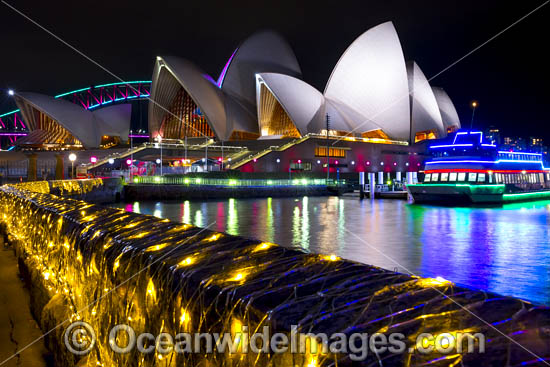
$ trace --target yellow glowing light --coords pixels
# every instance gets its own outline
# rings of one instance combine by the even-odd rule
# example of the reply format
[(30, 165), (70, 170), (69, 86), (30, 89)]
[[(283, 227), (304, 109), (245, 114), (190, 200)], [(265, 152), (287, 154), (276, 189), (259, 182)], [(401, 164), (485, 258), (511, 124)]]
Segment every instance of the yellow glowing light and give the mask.
[(252, 252), (256, 252), (265, 250), (273, 246), (274, 246), (274, 244), (266, 242), (263, 242), (256, 246)]
[(180, 310), (180, 320), (179, 318), (180, 325), (183, 325), (189, 323), (190, 319), (189, 314), (184, 310), (186, 309), (182, 308)]
[(243, 324), (239, 319), (235, 318), (233, 318), (231, 322), (230, 328), (230, 332), (231, 334), (238, 346), (237, 351), (240, 352), (242, 348), (243, 339), (242, 341), (243, 333)]
[(118, 260), (114, 263), (113, 268), (113, 272), (117, 272), (116, 271), (120, 265), (119, 260)]
[(178, 265), (179, 267), (188, 266), (194, 263), (194, 259), (192, 257), (188, 257), (178, 263)]
[(324, 255), (323, 257), (322, 255), (322, 260), (329, 261), (337, 261), (341, 259), (338, 256), (334, 255)]
[(493, 173), (492, 169), (491, 171), (490, 169), (488, 172), (489, 175), (492, 175)]
[(145, 252), (153, 252), (161, 250), (169, 246), (171, 244), (169, 243), (164, 243), (162, 244), (155, 245), (148, 247), (149, 248), (145, 249)]
[(154, 284), (152, 280), (153, 279), (150, 279), (147, 286), (147, 295), (153, 299), (154, 300), (156, 300), (156, 292)]
[(127, 238), (132, 239), (140, 239), (148, 235), (150, 233), (146, 231), (144, 232), (142, 232), (129, 237)]
[(44, 279), (47, 280), (49, 279), (51, 274), (48, 272), (44, 272), (43, 275)]
[(433, 287), (446, 285), (450, 285), (453, 284), (449, 281), (439, 276), (435, 278), (421, 278), (417, 280), (416, 284), (417, 284), (422, 287)]
[(212, 242), (213, 242), (219, 239), (222, 235), (221, 233), (216, 233), (211, 236), (205, 239), (205, 241)]
[(230, 281), (239, 282), (245, 279), (247, 274), (243, 272), (238, 272), (232, 277), (227, 280)]
[(521, 172), (522, 174), (526, 174), (526, 170), (522, 170)]
[(53, 242), (50, 241), (48, 244), (49, 249), (50, 248), (54, 246)]

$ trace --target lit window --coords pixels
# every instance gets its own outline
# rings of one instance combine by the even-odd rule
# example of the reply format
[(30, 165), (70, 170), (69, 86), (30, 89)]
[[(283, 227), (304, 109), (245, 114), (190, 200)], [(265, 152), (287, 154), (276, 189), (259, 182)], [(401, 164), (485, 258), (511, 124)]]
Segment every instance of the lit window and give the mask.
[(457, 173), (455, 172), (451, 172), (449, 175), (449, 181), (456, 181), (457, 179)]
[(431, 174), (426, 174), (425, 177), (424, 182), (430, 182), (431, 178)]
[(469, 173), (468, 177), (468, 181), (473, 182), (475, 182), (476, 181), (477, 173)]
[(442, 173), (441, 176), (441, 181), (443, 182), (447, 182), (449, 179), (449, 173)]
[(432, 176), (432, 182), (435, 182), (439, 180), (439, 173), (433, 173)]
[(483, 173), (479, 173), (478, 176), (478, 180), (476, 181), (481, 182), (485, 182), (485, 174)]
[(456, 180), (461, 181), (465, 181), (466, 177), (466, 173), (465, 172), (461, 172), (459, 173), (458, 174), (458, 179)]

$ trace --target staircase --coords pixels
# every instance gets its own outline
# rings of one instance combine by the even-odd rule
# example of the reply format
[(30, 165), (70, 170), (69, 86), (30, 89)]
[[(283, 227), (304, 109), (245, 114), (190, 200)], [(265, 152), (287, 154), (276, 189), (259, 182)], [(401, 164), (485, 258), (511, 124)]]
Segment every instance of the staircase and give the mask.
[(237, 169), (255, 159), (258, 159), (272, 152), (277, 151), (283, 151), (291, 147), (301, 143), (309, 139), (310, 135), (309, 134), (297, 139), (291, 141), (280, 146), (272, 146), (256, 153), (249, 155), (238, 161), (232, 164), (229, 168), (233, 169)]

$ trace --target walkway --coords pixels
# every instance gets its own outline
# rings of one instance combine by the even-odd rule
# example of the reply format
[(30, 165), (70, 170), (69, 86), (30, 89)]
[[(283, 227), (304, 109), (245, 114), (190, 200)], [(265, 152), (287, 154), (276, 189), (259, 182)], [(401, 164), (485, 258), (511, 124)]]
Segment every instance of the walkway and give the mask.
[(42, 332), (30, 312), (28, 291), (20, 278), (16, 258), (12, 250), (0, 243), (0, 367), (30, 366), (37, 367), (47, 366), (45, 359), (47, 351), (42, 340), (34, 344), (20, 354), (7, 361), (16, 351), (28, 345), (41, 336)]

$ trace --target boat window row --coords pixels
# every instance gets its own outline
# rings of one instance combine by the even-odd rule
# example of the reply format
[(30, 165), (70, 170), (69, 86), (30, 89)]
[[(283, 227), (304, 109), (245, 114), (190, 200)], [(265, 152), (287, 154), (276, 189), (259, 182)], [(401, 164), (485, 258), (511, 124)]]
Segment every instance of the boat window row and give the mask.
[(424, 180), (425, 183), (435, 183), (439, 182), (443, 183), (450, 182), (485, 183), (512, 184), (533, 184), (550, 182), (550, 173), (496, 173), (492, 174), (469, 172), (444, 172), (442, 173), (429, 173), (425, 175)]
[(474, 156), (479, 159), (480, 158), (487, 158), (494, 159), (495, 155), (495, 151), (488, 149), (483, 149), (479, 147), (469, 147), (465, 148), (459, 147), (451, 148), (443, 150), (434, 150), (431, 152), (432, 156), (436, 158), (453, 157), (459, 156), (463, 157), (467, 157)]
[(512, 152), (499, 152), (498, 154), (498, 158), (501, 159), (509, 160), (530, 161), (541, 161), (541, 157), (540, 155), (532, 154), (524, 154)]
[(424, 182), (456, 182), (485, 183), (487, 178), (490, 184), (493, 180), (492, 175), (488, 175), (484, 173), (462, 172), (451, 172), (445, 173), (436, 173), (426, 174), (424, 178)]
[[(532, 183), (530, 184), (541, 183), (545, 183), (545, 173), (528, 173), (522, 174), (524, 173), (514, 174), (507, 174), (495, 173), (496, 183), (515, 184), (525, 184)], [(546, 173), (546, 180), (550, 182), (550, 174)]]

